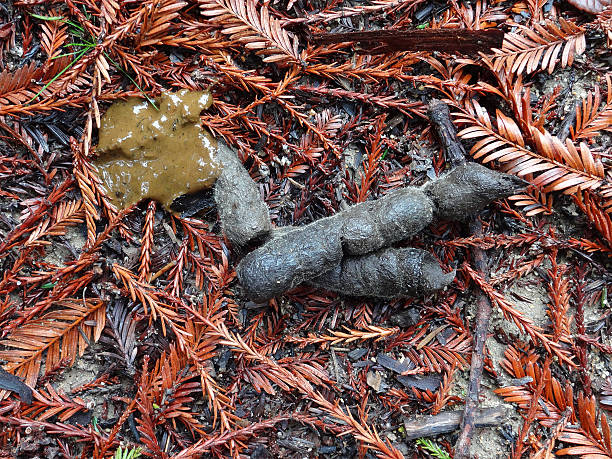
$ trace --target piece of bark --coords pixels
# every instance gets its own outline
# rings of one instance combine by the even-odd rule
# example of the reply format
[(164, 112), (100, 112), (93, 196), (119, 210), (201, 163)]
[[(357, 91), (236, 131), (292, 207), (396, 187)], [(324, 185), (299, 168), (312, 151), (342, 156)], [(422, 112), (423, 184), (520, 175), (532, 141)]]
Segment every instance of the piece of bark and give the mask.
[(377, 363), (383, 367), (396, 373), (401, 374), (409, 371), (414, 368), (414, 364), (409, 366), (405, 361), (401, 362), (383, 353), (379, 353), (376, 357)]
[(436, 260), (429, 252), (418, 249), (404, 248), (400, 249), (388, 248), (366, 255), (349, 257), (345, 257), (342, 262), (331, 270), (311, 280), (310, 284), (347, 295), (354, 296), (385, 298), (399, 298), (409, 296), (416, 296), (442, 289), (450, 283), (455, 278), (455, 272), (444, 273)]
[(576, 110), (577, 108), (575, 104), (572, 109), (568, 112), (561, 124), (559, 126), (557, 130), (556, 136), (563, 142), (569, 137), (570, 133), (572, 127), (575, 127), (576, 119)]
[[(405, 436), (405, 440), (408, 441), (423, 437), (429, 437), (448, 433), (454, 431), (459, 428), (464, 413), (463, 410), (445, 412), (432, 416), (420, 415), (404, 420)], [(505, 409), (501, 406), (479, 409), (476, 414), (476, 419), (475, 427), (480, 428), (497, 426), (504, 422), (506, 415)]]
[(351, 42), (360, 45), (361, 49), (357, 48), (358, 52), (374, 54), (405, 50), (416, 51), (440, 51), (450, 53), (476, 54), (481, 51), (488, 52), (493, 48), (501, 48), (504, 36), (504, 32), (500, 29), (473, 30), (459, 29), (400, 29), (390, 30), (381, 30), (335, 33), (313, 34), (312, 38), (315, 43), (320, 44)]
[(435, 373), (424, 375), (400, 375), (396, 376), (396, 380), (401, 383), (404, 387), (409, 388), (415, 388), (424, 391), (429, 391), (433, 392), (437, 391), (440, 387), (442, 383), (442, 375)]
[(215, 184), (214, 195), (223, 229), (229, 241), (238, 248), (244, 247), (251, 242), (265, 239), (269, 234), (271, 227), (271, 222), (268, 209), (261, 197), (256, 183), (252, 179), (235, 152), (223, 142), (218, 142), (217, 159), (223, 166), (221, 173)]
[(18, 377), (8, 372), (1, 367), (0, 368), (0, 389), (8, 390), (17, 393), (22, 401), (27, 404), (31, 404), (33, 395), (32, 389), (28, 386)]

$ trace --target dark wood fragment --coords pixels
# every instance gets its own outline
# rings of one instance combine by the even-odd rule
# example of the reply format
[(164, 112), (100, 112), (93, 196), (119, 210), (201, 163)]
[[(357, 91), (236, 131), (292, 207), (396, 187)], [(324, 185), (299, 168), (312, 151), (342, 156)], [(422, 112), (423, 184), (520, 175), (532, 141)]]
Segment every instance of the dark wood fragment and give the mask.
[(28, 386), (18, 377), (8, 372), (0, 367), (0, 389), (8, 390), (17, 393), (22, 401), (27, 404), (31, 404), (33, 395), (32, 389)]
[(392, 29), (355, 32), (316, 34), (311, 35), (313, 42), (317, 44), (326, 44), (346, 42), (358, 43), (363, 48), (358, 51), (370, 54), (377, 54), (395, 51), (438, 51), (450, 53), (476, 54), (480, 51), (487, 52), (494, 48), (501, 48), (505, 32), (499, 29), (474, 30), (458, 29)]
[(377, 363), (383, 367), (396, 373), (401, 374), (411, 370), (412, 368), (405, 363), (406, 362), (401, 362), (383, 353), (379, 353), (376, 358)]
[(563, 143), (569, 137), (571, 128), (575, 128), (576, 120), (576, 106), (574, 106), (568, 113), (559, 126), (556, 135)]
[(415, 388), (424, 391), (428, 390), (434, 392), (439, 389), (442, 383), (442, 375), (435, 373), (431, 374), (425, 375), (399, 375), (395, 377), (404, 387), (409, 388)]
[[(448, 433), (458, 429), (464, 414), (463, 410), (444, 412), (434, 416), (420, 415), (404, 420), (405, 436), (405, 440), (408, 441), (423, 437), (429, 437)], [(500, 425), (506, 417), (505, 409), (501, 406), (480, 409), (476, 411), (476, 418), (475, 427), (479, 428)]]
[(434, 127), (436, 133), (441, 143), (445, 153), (447, 162), (453, 168), (465, 162), (467, 154), (463, 145), (459, 140), (457, 136), (457, 131), (450, 117), (449, 109), (447, 105), (439, 100), (435, 99), (428, 105), (428, 116)]

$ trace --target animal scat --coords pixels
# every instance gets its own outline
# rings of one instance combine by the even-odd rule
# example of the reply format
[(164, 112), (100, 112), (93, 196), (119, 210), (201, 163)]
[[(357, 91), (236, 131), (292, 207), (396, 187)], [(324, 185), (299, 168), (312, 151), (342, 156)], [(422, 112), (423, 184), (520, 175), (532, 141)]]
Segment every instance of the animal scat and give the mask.
[(440, 219), (449, 220), (465, 221), (472, 215), (481, 210), (494, 200), (505, 198), (515, 193), (526, 186), (527, 182), (513, 175), (498, 172), (487, 168), (477, 163), (464, 163), (443, 176), (425, 185), (424, 192), (432, 199), (436, 206), (436, 217)]
[[(402, 264), (408, 277), (395, 284), (387, 285), (392, 296), (404, 296), (436, 290), (448, 284), (455, 275), (443, 273), (433, 257), (415, 260), (414, 252), (399, 255), (391, 249), (388, 256), (383, 251), (371, 256), (358, 257), (391, 245), (417, 233), (437, 218), (462, 220), (483, 208), (493, 200), (508, 196), (525, 186), (525, 182), (514, 176), (493, 171), (475, 163), (466, 163), (422, 188), (410, 187), (395, 191), (378, 200), (359, 204), (333, 216), (321, 219), (298, 229), (284, 229), (277, 231), (269, 241), (243, 258), (237, 268), (237, 275), (246, 295), (256, 301), (265, 301), (306, 281), (311, 281), (318, 276), (331, 289), (353, 295), (386, 296), (385, 289), (379, 290), (372, 286), (380, 281), (384, 284), (390, 282), (388, 272), (377, 265), (390, 266), (389, 259)], [(358, 276), (356, 267), (371, 276), (365, 289), (365, 279), (351, 283), (348, 272)], [(338, 280), (333, 282), (322, 274), (333, 270), (331, 279)], [(347, 288), (337, 283), (346, 279)], [(426, 271), (415, 271), (420, 266)], [(414, 260), (415, 267), (408, 266)]]
[(344, 253), (351, 255), (358, 255), (368, 253), (408, 238), (418, 233), (432, 221), (434, 212), (434, 207), (433, 203), (422, 190), (412, 187), (407, 187), (388, 194), (377, 200), (355, 205), (333, 218), (341, 220), (341, 234)]
[(214, 195), (222, 224), (223, 229), (229, 241), (236, 247), (243, 247), (252, 241), (262, 240), (270, 233), (271, 223), (268, 209), (261, 197), (257, 186), (239, 159), (236, 153), (221, 141), (218, 145), (217, 157), (222, 166), (222, 171), (215, 184)]
[(309, 284), (346, 295), (385, 298), (394, 298), (410, 296), (417, 296), (444, 288), (454, 279), (456, 272), (444, 273), (435, 258), (428, 252), (420, 249), (408, 248), (387, 248), (366, 255), (344, 257), (342, 261), (331, 270), (309, 281)]
[(284, 232), (279, 237), (274, 237), (262, 246), (246, 255), (239, 264), (236, 270), (240, 283), (244, 290), (244, 294), (255, 301), (262, 302), (279, 295), (290, 289), (327, 271), (339, 264), (343, 256), (340, 232), (336, 227), (336, 220), (332, 218), (324, 218), (303, 227)]
[[(419, 188), (404, 188), (377, 200), (358, 204), (336, 215), (318, 220), (303, 227), (277, 231), (267, 243), (245, 256), (237, 268), (238, 279), (245, 289), (245, 294), (257, 301), (264, 301), (282, 293), (337, 266), (344, 255), (356, 255), (368, 253), (405, 239), (421, 231), (433, 218), (433, 203)], [(219, 211), (224, 215), (229, 213), (229, 209)], [(244, 203), (240, 200), (236, 200), (237, 207)], [(246, 208), (241, 212), (249, 212)], [(228, 229), (232, 226), (224, 224)]]
[(102, 118), (97, 151), (100, 155), (94, 163), (98, 170), (111, 201), (119, 208), (126, 208), (144, 198), (153, 198), (169, 209), (173, 200), (179, 196), (212, 186), (222, 170), (216, 159), (217, 141), (200, 126), (200, 113), (212, 104), (212, 96), (206, 91), (195, 91), (181, 90), (174, 93), (164, 93), (157, 99), (159, 110), (147, 102), (137, 98), (132, 98), (112, 104)]

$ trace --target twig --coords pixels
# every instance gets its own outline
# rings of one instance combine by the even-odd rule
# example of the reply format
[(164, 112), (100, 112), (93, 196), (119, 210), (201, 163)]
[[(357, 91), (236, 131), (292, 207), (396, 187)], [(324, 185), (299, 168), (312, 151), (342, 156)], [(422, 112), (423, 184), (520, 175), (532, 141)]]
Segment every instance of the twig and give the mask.
[(419, 51), (441, 51), (452, 53), (476, 54), (480, 51), (488, 52), (493, 48), (501, 48), (504, 32), (499, 29), (476, 30), (454, 29), (405, 29), (401, 30), (379, 30), (337, 33), (313, 34), (312, 41), (317, 44), (326, 44), (348, 42), (358, 44), (363, 48), (356, 51), (372, 54), (376, 54), (400, 50)]
[(435, 99), (429, 104), (427, 113), (429, 118), (433, 124), (436, 132), (444, 150), (446, 160), (452, 168), (464, 163), (467, 154), (465, 149), (457, 137), (457, 131), (451, 120), (448, 106), (440, 100)]
[[(404, 421), (405, 439), (407, 441), (422, 437), (429, 437), (448, 433), (458, 429), (464, 417), (464, 410), (453, 411), (445, 412), (432, 416), (421, 415), (410, 418)], [(506, 416), (505, 409), (501, 406), (478, 409), (476, 412), (476, 418), (475, 427), (490, 427), (498, 425), (502, 423)]]
[[(484, 350), (491, 311), (491, 303), (486, 294), (480, 290), (477, 300), (477, 312), (475, 333), (475, 342), (472, 352), (471, 367), (468, 390), (465, 407), (465, 413), (461, 421), (461, 433), (455, 447), (455, 459), (469, 458), (469, 449), (474, 428), (476, 427), (476, 419), (480, 418), (479, 409), (479, 392), (484, 364)], [(447, 105), (440, 101), (434, 100), (429, 105), (428, 114), (434, 126), (442, 144), (447, 161), (453, 168), (465, 162), (465, 149), (457, 137), (457, 132), (450, 118), (450, 114)], [(488, 279), (488, 272), (486, 252), (475, 246), (472, 251), (475, 266), (484, 278)], [(470, 223), (470, 234), (475, 237), (481, 237), (483, 230), (481, 221), (476, 218)]]
[[(484, 364), (484, 350), (491, 311), (491, 304), (486, 294), (480, 290), (477, 300), (477, 311), (475, 334), (475, 343), (472, 352), (471, 367), (468, 390), (465, 407), (465, 414), (462, 420), (461, 427), (462, 431), (455, 447), (455, 459), (469, 458), (469, 449), (477, 415), (479, 400), (480, 385)], [(474, 248), (472, 252), (475, 266), (485, 278), (488, 278), (487, 271), (487, 259), (486, 252), (479, 248)], [(482, 223), (476, 218), (470, 225), (470, 233), (477, 237), (482, 236)]]

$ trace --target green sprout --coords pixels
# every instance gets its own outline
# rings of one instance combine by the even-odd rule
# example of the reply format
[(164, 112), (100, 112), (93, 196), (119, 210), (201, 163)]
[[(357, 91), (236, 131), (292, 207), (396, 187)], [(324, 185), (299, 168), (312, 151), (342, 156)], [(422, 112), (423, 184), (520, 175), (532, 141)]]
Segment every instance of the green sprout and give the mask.
[(92, 418), (91, 423), (94, 430), (95, 431), (99, 433), (100, 433), (100, 430), (98, 424), (98, 418), (94, 415)]
[(418, 438), (415, 443), (422, 449), (428, 452), (432, 456), (436, 458), (443, 459), (451, 459), (450, 455), (443, 449), (437, 444), (426, 438)]
[(115, 451), (114, 459), (135, 459), (141, 456), (142, 448), (138, 447), (130, 449), (126, 447), (124, 450), (121, 446)]
[[(56, 75), (43, 86), (27, 103), (31, 103), (41, 95), (47, 88), (80, 60), (84, 55), (97, 46), (94, 36), (86, 37), (85, 30), (82, 26), (61, 16), (46, 16), (30, 13), (31, 16), (37, 19), (47, 21), (57, 21), (65, 23), (72, 27), (71, 33), (75, 37), (81, 40), (81, 42), (74, 42), (67, 45), (70, 46), (83, 48), (77, 51), (66, 53), (56, 56), (53, 59), (70, 56), (75, 56), (73, 60)], [(129, 79), (138, 89), (152, 106), (157, 110), (159, 110), (155, 103), (144, 91), (132, 77), (116, 62), (103, 50), (103, 55), (110, 61), (115, 68)]]

